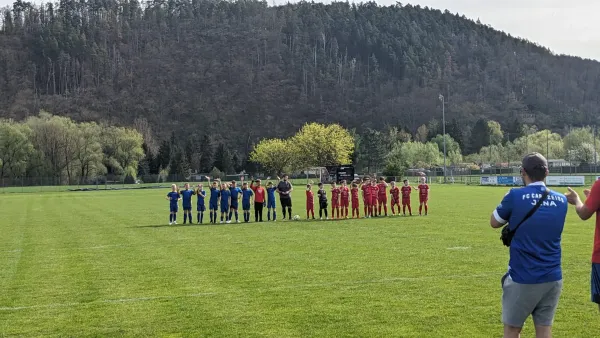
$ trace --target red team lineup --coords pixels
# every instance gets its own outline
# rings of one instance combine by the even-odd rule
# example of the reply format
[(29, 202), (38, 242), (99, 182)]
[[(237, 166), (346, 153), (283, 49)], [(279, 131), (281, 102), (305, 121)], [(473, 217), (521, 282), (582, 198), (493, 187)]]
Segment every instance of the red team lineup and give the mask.
[[(335, 183), (331, 183), (331, 219), (337, 219), (360, 218), (360, 195), (362, 191), (363, 207), (363, 218), (369, 218), (379, 216), (388, 216), (388, 193), (391, 197), (390, 209), (392, 215), (400, 215), (401, 210), (405, 217), (408, 208), (408, 215), (412, 217), (411, 196), (413, 189), (417, 191), (419, 198), (419, 215), (428, 214), (429, 187), (424, 176), (420, 178), (420, 183), (417, 188), (411, 187), (406, 179), (400, 189), (395, 182), (387, 183), (384, 177), (380, 177), (378, 181), (370, 178), (365, 178), (361, 181), (354, 181), (349, 188), (346, 181), (342, 181), (340, 187)], [(327, 207), (328, 207), (327, 194), (322, 183), (319, 183), (318, 197), (319, 207), (319, 217), (329, 219)], [(306, 201), (307, 219), (315, 219), (314, 202), (315, 197), (311, 184), (307, 184)]]

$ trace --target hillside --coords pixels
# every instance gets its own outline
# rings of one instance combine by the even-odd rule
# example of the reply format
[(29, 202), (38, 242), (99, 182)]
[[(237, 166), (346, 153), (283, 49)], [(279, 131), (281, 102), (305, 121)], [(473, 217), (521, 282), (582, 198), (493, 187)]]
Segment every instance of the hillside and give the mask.
[(508, 133), (518, 134), (517, 118), (544, 128), (562, 130), (563, 126), (594, 123), (600, 109), (600, 63), (579, 58), (554, 55), (544, 48), (451, 13), (410, 6), (381, 7), (372, 2), (360, 5), (307, 3), (269, 7), (266, 2), (189, 0), (150, 1), (144, 7), (137, 1), (62, 0), (59, 4), (48, 3), (41, 7), (17, 0), (13, 8), (4, 10), (0, 40), (0, 116), (20, 119), (36, 113), (40, 108), (81, 121), (104, 121), (131, 126), (136, 118), (145, 117), (158, 138), (167, 138), (172, 131), (182, 138), (201, 138), (208, 132), (215, 142), (223, 142), (244, 153), (261, 137), (290, 135), (307, 121), (336, 122), (360, 132), (370, 127), (377, 129), (389, 125), (401, 126), (414, 133), (419, 126), (441, 116), (440, 92), (447, 98), (447, 119), (461, 125), (465, 152), (473, 152), (469, 130), (479, 118), (496, 119)]

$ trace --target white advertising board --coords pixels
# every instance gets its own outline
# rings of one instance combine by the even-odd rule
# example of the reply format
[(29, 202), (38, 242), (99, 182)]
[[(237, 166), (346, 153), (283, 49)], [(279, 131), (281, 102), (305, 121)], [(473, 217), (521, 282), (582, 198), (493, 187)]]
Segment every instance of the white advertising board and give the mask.
[(583, 176), (548, 176), (546, 179), (546, 184), (549, 186), (581, 186), (585, 185), (585, 177)]
[(480, 179), (480, 184), (483, 185), (497, 185), (497, 177), (495, 176), (482, 176)]

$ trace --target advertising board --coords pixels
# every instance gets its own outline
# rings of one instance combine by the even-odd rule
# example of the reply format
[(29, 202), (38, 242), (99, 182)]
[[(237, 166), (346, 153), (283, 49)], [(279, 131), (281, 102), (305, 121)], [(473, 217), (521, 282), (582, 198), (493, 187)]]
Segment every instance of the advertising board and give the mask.
[(498, 184), (496, 176), (482, 176), (480, 179), (480, 184), (483, 185), (496, 185)]
[(581, 186), (585, 185), (585, 177), (583, 176), (548, 176), (546, 179), (546, 184), (549, 186)]

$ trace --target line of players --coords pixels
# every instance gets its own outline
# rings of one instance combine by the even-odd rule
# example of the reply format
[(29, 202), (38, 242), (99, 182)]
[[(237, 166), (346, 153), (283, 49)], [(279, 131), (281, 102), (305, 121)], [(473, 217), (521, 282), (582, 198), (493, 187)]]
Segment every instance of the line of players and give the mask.
[[(392, 215), (399, 215), (401, 211), (400, 207), (402, 204), (402, 212), (406, 217), (406, 208), (412, 217), (411, 199), (411, 194), (413, 189), (418, 191), (419, 197), (419, 215), (422, 215), (423, 207), (426, 215), (428, 214), (429, 187), (426, 183), (426, 177), (421, 177), (419, 186), (416, 189), (410, 186), (408, 180), (403, 180), (403, 185), (400, 189), (393, 180), (389, 185), (386, 181), (384, 177), (380, 177), (378, 182), (374, 179), (366, 177), (361, 181), (354, 181), (349, 189), (346, 181), (342, 181), (341, 186), (338, 187), (337, 183), (332, 183), (331, 188), (331, 215), (333, 219), (349, 218), (350, 200), (352, 201), (351, 207), (352, 211), (351, 218), (360, 218), (360, 214), (359, 191), (362, 191), (364, 214), (365, 219), (377, 216), (388, 216), (388, 199), (387, 188), (391, 185), (390, 191), (391, 199), (391, 211)], [(317, 193), (319, 204), (319, 219), (329, 219), (327, 210), (328, 204), (327, 194), (322, 183), (318, 184), (319, 189)], [(307, 219), (315, 219), (314, 212), (314, 197), (311, 184), (307, 184), (306, 198)]]
[[(253, 181), (249, 186), (247, 182), (242, 182), (242, 188), (237, 187), (236, 182), (227, 183), (216, 179), (210, 187), (209, 209), (210, 223), (216, 224), (220, 212), (220, 223), (231, 223), (233, 216), (239, 224), (239, 201), (241, 200), (244, 219), (246, 223), (250, 221), (250, 210), (254, 200), (255, 222), (262, 221), (263, 207), (266, 203), (268, 220), (276, 221), (277, 217), (275, 197), (276, 188), (271, 181), (264, 190), (260, 185), (260, 180)], [(349, 218), (350, 198), (352, 202), (352, 218), (360, 218), (359, 201), (359, 191), (362, 191), (364, 214), (365, 218), (380, 216), (388, 216), (387, 200), (387, 189), (390, 185), (381, 176), (378, 184), (376, 180), (367, 177), (362, 180), (353, 182), (350, 189), (344, 180), (339, 188), (336, 183), (332, 184), (332, 219)], [(196, 189), (191, 189), (187, 182), (181, 192), (174, 183), (166, 198), (170, 204), (169, 225), (177, 224), (178, 201), (182, 201), (184, 216), (184, 224), (193, 222), (192, 213), (192, 197), (197, 195), (197, 223), (202, 224), (205, 210), (205, 200), (207, 194), (200, 183)], [(429, 187), (426, 183), (426, 177), (421, 177), (419, 186), (415, 188), (410, 186), (408, 180), (404, 180), (402, 188), (398, 188), (395, 182), (391, 182), (390, 194), (392, 215), (396, 215), (395, 206), (400, 214), (400, 205), (405, 216), (407, 210), (412, 215), (411, 201), (410, 197), (413, 189), (417, 190), (419, 195), (419, 216), (423, 210), (428, 214)], [(318, 186), (319, 215), (320, 219), (328, 219), (328, 198), (322, 182)], [(307, 184), (306, 203), (307, 219), (315, 219), (314, 206), (314, 194), (311, 184)]]

